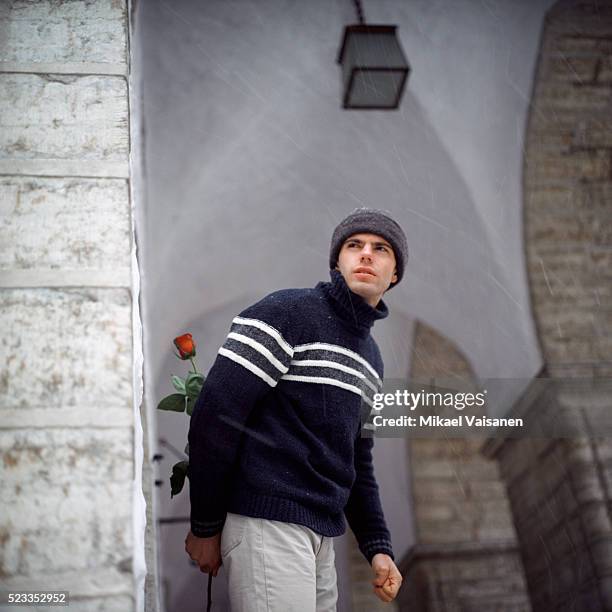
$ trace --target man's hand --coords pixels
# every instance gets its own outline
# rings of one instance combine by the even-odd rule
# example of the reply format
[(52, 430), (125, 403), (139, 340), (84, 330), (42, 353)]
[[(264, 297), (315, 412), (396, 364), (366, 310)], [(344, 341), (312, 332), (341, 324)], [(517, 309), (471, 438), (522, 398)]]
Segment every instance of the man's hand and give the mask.
[(201, 538), (194, 535), (190, 530), (185, 540), (185, 549), (193, 561), (197, 563), (201, 571), (205, 573), (212, 573), (216, 578), (219, 568), (222, 564), (220, 549), (221, 532), (215, 535), (207, 538)]
[(390, 602), (395, 598), (402, 583), (402, 577), (393, 560), (390, 556), (382, 553), (377, 553), (372, 559), (371, 565), (376, 577), (372, 582), (376, 596), (384, 602)]

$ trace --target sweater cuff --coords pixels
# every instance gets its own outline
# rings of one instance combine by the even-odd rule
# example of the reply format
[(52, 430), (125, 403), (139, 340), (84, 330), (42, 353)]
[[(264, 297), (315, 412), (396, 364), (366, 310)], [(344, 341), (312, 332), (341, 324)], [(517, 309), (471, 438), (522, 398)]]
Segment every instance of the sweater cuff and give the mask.
[(391, 541), (384, 539), (376, 539), (360, 544), (359, 548), (367, 560), (370, 565), (374, 556), (380, 553), (388, 555), (395, 561)]
[(205, 538), (214, 536), (222, 531), (226, 519), (226, 515), (222, 519), (214, 521), (199, 521), (191, 518), (191, 531), (196, 537)]

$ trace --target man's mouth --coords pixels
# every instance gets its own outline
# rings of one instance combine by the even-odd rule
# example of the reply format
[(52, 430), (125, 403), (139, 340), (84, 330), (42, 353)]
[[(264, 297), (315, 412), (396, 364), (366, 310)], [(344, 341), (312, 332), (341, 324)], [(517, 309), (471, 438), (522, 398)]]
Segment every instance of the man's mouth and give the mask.
[(354, 270), (355, 275), (356, 274), (366, 274), (374, 276), (376, 276), (374, 272), (371, 269), (363, 267), (359, 267)]

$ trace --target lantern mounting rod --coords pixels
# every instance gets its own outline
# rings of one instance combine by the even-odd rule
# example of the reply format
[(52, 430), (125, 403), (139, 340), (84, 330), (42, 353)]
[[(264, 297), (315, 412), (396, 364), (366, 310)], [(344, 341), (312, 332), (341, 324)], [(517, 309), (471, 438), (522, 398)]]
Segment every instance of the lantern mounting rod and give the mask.
[(358, 22), (345, 26), (339, 51), (337, 61), (341, 66), (342, 90), (342, 109), (366, 109), (389, 110), (398, 108), (410, 68), (397, 35), (397, 25), (366, 24), (363, 12), (361, 0), (352, 0)]
[(357, 16), (358, 21), (361, 25), (365, 24), (365, 20), (360, 0), (353, 0), (353, 4), (354, 4)]

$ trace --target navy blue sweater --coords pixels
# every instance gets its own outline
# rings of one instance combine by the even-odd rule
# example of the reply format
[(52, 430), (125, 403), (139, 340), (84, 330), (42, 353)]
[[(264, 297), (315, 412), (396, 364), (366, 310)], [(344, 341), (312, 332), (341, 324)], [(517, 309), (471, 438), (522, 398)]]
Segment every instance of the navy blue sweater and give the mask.
[(376, 553), (393, 554), (372, 465), (373, 436), (361, 426), (362, 418), (370, 412), (373, 394), (382, 388), (383, 364), (378, 347), (369, 332), (374, 322), (389, 315), (387, 307), (381, 299), (375, 309), (349, 288), (340, 272), (331, 270), (331, 282), (320, 282), (313, 288), (288, 289), (273, 292), (235, 317), (195, 404), (189, 431), (189, 471), (192, 533), (206, 538), (222, 531), (227, 512), (301, 524), (324, 536), (338, 536), (345, 532), (344, 515), (355, 535), (361, 551), (369, 563)]

